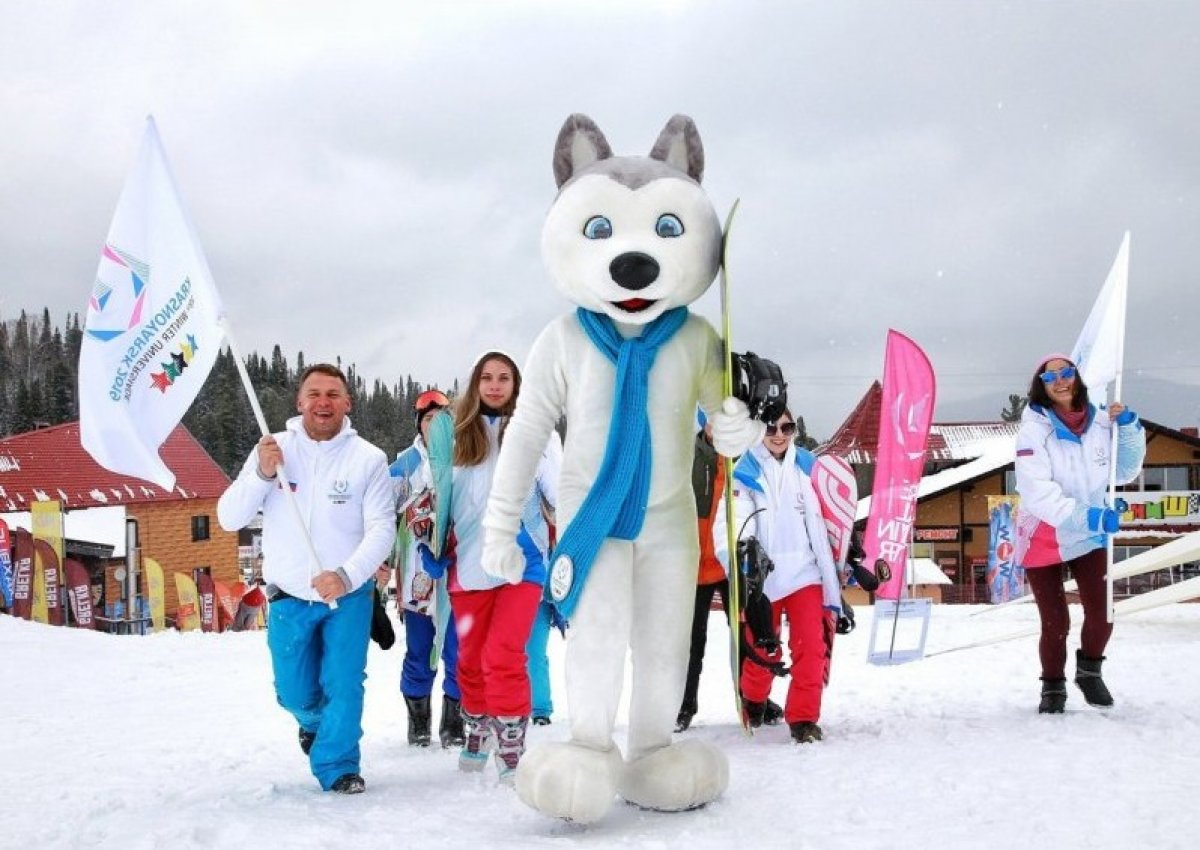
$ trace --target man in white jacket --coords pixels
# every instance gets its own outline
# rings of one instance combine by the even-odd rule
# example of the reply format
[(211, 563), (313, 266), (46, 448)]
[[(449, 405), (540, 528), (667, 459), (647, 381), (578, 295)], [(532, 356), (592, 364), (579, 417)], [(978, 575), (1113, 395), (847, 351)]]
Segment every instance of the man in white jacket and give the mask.
[[(269, 598), (268, 635), (278, 702), (298, 720), (300, 747), (310, 759), (311, 770), (324, 790), (352, 794), (366, 790), (359, 764), (365, 669), (373, 604), (372, 581), (376, 571), (392, 547), (394, 504), (385, 453), (357, 435), (346, 416), (352, 407), (347, 382), (339, 368), (319, 363), (303, 371), (297, 398), (298, 416), (288, 420), (285, 432), (263, 437), (217, 505), (221, 527), (231, 531), (244, 527), (263, 510), (263, 573)], [(315, 564), (304, 534), (282, 491), (288, 485), (310, 534), (319, 562)]]

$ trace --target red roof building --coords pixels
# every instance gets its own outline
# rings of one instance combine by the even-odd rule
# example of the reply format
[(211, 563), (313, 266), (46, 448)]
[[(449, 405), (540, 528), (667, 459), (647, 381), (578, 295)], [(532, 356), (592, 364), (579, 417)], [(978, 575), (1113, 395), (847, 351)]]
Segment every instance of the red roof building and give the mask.
[[(223, 531), (216, 522), (216, 502), (231, 481), (184, 426), (175, 427), (161, 448), (160, 456), (177, 477), (175, 487), (168, 492), (147, 481), (110, 472), (96, 463), (80, 444), (78, 421), (0, 439), (0, 513), (27, 513), (33, 503), (57, 501), (65, 513), (99, 507), (124, 507), (126, 519), (137, 519), (140, 557), (152, 557), (164, 568), (167, 617), (173, 619), (178, 602), (173, 572), (193, 577), (207, 571), (215, 579), (232, 584), (239, 580), (237, 534)], [(112, 575), (118, 565), (93, 557), (85, 560), (94, 585), (93, 595), (99, 610), (113, 610), (113, 602), (124, 602), (124, 588)], [(139, 596), (145, 592), (144, 583), (139, 581)]]

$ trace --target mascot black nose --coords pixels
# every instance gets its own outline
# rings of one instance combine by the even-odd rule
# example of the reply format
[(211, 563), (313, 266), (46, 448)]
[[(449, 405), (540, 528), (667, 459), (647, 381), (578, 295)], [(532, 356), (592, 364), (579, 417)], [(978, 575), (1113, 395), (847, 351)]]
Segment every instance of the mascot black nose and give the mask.
[(610, 274), (613, 280), (623, 288), (634, 291), (643, 289), (655, 281), (659, 274), (659, 265), (651, 256), (638, 252), (627, 252), (616, 257), (610, 264)]

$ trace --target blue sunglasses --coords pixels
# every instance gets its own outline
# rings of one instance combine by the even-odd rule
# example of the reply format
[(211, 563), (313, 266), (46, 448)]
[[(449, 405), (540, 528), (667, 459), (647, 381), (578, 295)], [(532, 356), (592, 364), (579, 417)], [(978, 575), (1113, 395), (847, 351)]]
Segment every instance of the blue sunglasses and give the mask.
[(1076, 367), (1068, 365), (1058, 370), (1048, 370), (1040, 374), (1041, 380), (1048, 385), (1054, 383), (1057, 379), (1071, 380), (1075, 377), (1077, 372)]

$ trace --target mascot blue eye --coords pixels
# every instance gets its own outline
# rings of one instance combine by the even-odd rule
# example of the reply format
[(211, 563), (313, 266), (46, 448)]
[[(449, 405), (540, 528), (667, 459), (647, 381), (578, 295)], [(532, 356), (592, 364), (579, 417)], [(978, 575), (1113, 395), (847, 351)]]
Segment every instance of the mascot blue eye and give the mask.
[(672, 214), (668, 213), (660, 216), (656, 223), (656, 232), (659, 237), (664, 238), (675, 238), (681, 236), (684, 231), (683, 225), (679, 218)]
[(593, 216), (586, 223), (583, 229), (583, 233), (587, 239), (607, 239), (612, 236), (613, 230), (610, 220), (603, 216)]

